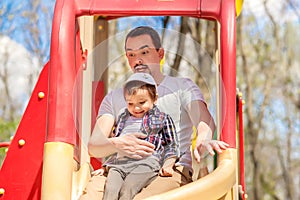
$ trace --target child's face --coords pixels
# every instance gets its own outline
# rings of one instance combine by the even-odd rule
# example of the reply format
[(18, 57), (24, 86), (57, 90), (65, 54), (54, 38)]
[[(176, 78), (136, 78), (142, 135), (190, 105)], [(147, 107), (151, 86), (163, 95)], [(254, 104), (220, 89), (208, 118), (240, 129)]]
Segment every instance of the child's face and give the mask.
[(131, 95), (129, 95), (126, 91), (125, 94), (125, 99), (127, 103), (127, 108), (131, 115), (137, 118), (142, 118), (146, 112), (153, 108), (154, 101), (153, 100), (149, 94), (148, 90), (144, 89), (140, 88), (142, 89), (138, 89), (135, 94)]

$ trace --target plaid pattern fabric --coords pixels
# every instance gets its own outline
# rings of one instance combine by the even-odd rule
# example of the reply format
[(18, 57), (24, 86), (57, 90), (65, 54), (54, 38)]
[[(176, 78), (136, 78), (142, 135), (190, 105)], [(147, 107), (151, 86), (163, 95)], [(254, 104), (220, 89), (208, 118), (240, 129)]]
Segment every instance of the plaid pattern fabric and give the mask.
[[(140, 129), (142, 133), (146, 134), (147, 136), (145, 140), (150, 142), (155, 145), (155, 151), (154, 155), (162, 162), (166, 159), (170, 157), (179, 157), (179, 151), (178, 140), (176, 131), (174, 123), (170, 116), (160, 111), (156, 105), (154, 105), (153, 108), (148, 111), (144, 116), (142, 120), (142, 124)], [(127, 108), (119, 117), (116, 125), (115, 134), (116, 137), (120, 136), (121, 133), (125, 126), (126, 121), (130, 115), (130, 114)]]

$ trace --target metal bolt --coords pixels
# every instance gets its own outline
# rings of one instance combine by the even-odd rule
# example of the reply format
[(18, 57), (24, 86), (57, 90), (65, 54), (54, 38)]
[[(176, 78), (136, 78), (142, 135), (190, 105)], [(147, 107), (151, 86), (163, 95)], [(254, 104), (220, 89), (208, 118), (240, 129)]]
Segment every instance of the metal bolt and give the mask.
[(25, 145), (25, 141), (26, 140), (20, 139), (18, 143), (19, 143), (19, 146), (24, 146)]
[(45, 97), (45, 93), (43, 92), (39, 92), (38, 95), (39, 99), (43, 99)]
[(5, 189), (4, 188), (0, 188), (0, 195), (3, 195), (5, 193)]

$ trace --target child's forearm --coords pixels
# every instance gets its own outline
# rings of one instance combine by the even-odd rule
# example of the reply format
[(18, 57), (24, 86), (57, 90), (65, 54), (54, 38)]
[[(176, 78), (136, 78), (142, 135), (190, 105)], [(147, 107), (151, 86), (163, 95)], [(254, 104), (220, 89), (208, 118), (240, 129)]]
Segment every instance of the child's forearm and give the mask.
[(166, 159), (159, 174), (161, 175), (159, 176), (169, 177), (173, 176), (174, 171), (173, 168), (174, 165), (176, 160), (176, 157), (171, 157), (167, 159)]

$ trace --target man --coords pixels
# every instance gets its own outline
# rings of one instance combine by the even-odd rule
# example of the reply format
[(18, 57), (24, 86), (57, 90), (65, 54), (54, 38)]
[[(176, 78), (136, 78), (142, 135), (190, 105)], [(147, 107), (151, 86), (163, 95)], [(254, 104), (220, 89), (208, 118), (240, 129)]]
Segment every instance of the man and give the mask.
[[(193, 173), (191, 165), (192, 161), (190, 149), (192, 132), (195, 127), (197, 131), (196, 147), (193, 153), (196, 160), (200, 162), (202, 156), (207, 152), (213, 155), (215, 150), (219, 153), (229, 145), (220, 141), (212, 140), (212, 136), (215, 129), (214, 121), (209, 112), (200, 89), (190, 79), (166, 76), (160, 70), (160, 62), (164, 56), (164, 50), (161, 45), (160, 37), (156, 31), (150, 27), (143, 26), (136, 28), (129, 32), (125, 41), (125, 50), (129, 65), (134, 73), (144, 72), (152, 75), (158, 87), (158, 98), (157, 105), (161, 111), (169, 114), (172, 118), (175, 124), (178, 136), (181, 156), (175, 166), (175, 171), (172, 177), (159, 177), (137, 195), (135, 199), (142, 199), (148, 196), (162, 193), (181, 186), (191, 182)], [(141, 132), (114, 138), (109, 138), (113, 126), (118, 116), (126, 107), (126, 103), (123, 97), (122, 89), (112, 91), (106, 96), (101, 104), (96, 125), (89, 142), (89, 151), (92, 156), (97, 157), (101, 157), (109, 155), (113, 153), (120, 152), (132, 158), (139, 159), (149, 156), (154, 152), (154, 146), (142, 139), (145, 137)], [(98, 200), (102, 195), (105, 180), (104, 176), (94, 175), (87, 187), (82, 199), (93, 199), (92, 195), (97, 195)]]

